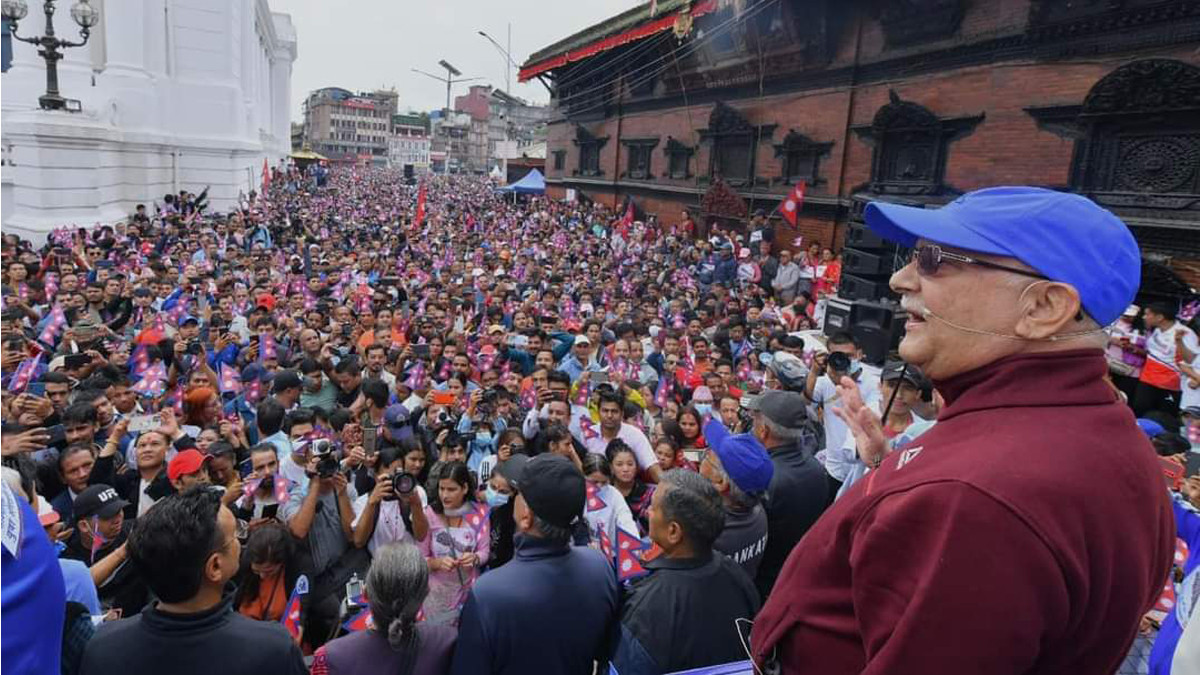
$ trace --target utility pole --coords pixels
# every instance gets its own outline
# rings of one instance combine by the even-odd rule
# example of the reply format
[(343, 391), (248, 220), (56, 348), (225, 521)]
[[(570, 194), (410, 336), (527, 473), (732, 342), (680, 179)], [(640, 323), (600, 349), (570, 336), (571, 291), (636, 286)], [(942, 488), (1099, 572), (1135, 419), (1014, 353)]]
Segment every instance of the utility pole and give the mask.
[[(446, 69), (447, 73), (445, 77), (434, 75), (425, 71), (414, 68), (412, 70), (446, 84), (446, 105), (443, 118), (444, 124), (450, 121), (451, 110), (451, 93), (453, 84), (481, 79), (479, 78), (457, 78), (463, 73), (443, 59), (439, 61), (438, 65)], [(446, 160), (445, 173), (450, 174), (450, 159), (452, 151), (452, 144), (447, 133)]]

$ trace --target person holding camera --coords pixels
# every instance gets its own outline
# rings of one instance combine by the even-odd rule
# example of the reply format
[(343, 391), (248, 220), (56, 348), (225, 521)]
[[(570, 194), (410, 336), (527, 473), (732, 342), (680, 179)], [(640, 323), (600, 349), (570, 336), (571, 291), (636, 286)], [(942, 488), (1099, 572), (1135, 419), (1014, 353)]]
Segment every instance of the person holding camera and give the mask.
[(359, 548), (366, 547), (373, 557), (381, 547), (394, 543), (406, 541), (415, 542), (424, 539), (428, 532), (429, 524), (426, 518), (418, 477), (406, 471), (406, 451), (410, 445), (415, 445), (416, 441), (410, 438), (397, 445), (383, 445), (376, 455), (375, 474), (375, 485), (370, 494), (361, 495), (354, 503), (355, 517), (353, 539), (354, 545)]
[[(817, 354), (805, 385), (805, 394), (810, 401), (820, 407), (825, 434), (825, 450), (842, 449), (849, 431), (847, 424), (834, 412), (841, 407), (835, 382), (840, 382), (843, 377), (848, 377), (858, 383), (864, 403), (876, 407), (881, 396), (877, 379), (866, 377), (861, 362), (862, 352), (853, 336), (845, 331), (829, 336), (829, 354)], [(846, 479), (848, 468), (827, 462), (825, 467), (831, 477), (840, 482)]]
[(340, 471), (340, 464), (332, 443), (324, 438), (303, 444), (307, 483), (293, 486), (288, 502), (280, 507), (279, 515), (310, 556), (314, 575), (311, 579), (310, 613), (304, 627), (306, 640), (315, 646), (323, 643), (334, 629), (346, 582), (353, 574), (363, 572), (368, 565), (368, 554), (352, 545), (354, 534), (353, 523), (354, 513), (346, 475)]

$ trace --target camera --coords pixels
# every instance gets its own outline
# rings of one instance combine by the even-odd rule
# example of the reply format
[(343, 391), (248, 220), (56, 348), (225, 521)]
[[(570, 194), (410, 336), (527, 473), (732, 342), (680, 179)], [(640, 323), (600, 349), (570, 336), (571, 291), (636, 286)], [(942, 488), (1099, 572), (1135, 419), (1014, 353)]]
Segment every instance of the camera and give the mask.
[(829, 368), (834, 371), (841, 373), (845, 373), (849, 371), (851, 363), (849, 356), (841, 352), (834, 352), (829, 355), (827, 363)]
[(391, 479), (393, 490), (393, 495), (384, 498), (390, 502), (409, 495), (416, 489), (418, 482), (416, 477), (400, 469), (395, 469), (391, 475)]
[(341, 323), (341, 334), (345, 337), (351, 337), (353, 330), (353, 326), (349, 323)]
[(198, 355), (202, 352), (203, 348), (201, 341), (198, 339), (192, 339), (187, 344), (186, 353), (190, 355)]
[(324, 478), (331, 478), (338, 472), (340, 465), (338, 459), (333, 451), (333, 444), (327, 439), (318, 439), (313, 442), (310, 452), (313, 456), (319, 457), (316, 467), (317, 477)]

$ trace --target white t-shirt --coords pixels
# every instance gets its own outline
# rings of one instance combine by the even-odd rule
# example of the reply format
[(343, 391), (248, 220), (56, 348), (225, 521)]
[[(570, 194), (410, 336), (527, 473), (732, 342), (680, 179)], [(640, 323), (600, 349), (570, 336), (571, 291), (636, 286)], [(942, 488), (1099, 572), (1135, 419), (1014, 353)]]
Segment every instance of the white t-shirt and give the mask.
[(1156, 328), (1151, 332), (1146, 345), (1148, 357), (1177, 372), (1176, 359), (1177, 352), (1176, 335), (1182, 332), (1184, 336), (1184, 344), (1187, 349), (1195, 354), (1200, 353), (1200, 345), (1195, 334), (1191, 330), (1177, 320), (1170, 329), (1164, 330)]
[[(383, 501), (379, 504), (375, 522), (375, 527), (367, 545), (369, 551), (373, 556), (378, 548), (394, 543), (407, 541), (417, 543), (405, 526), (399, 500)], [(365, 494), (360, 496), (353, 502), (354, 516), (352, 527), (357, 528), (361, 516), (367, 507), (369, 495)], [(418, 493), (421, 497), (422, 509), (427, 505), (424, 490), (417, 486)]]
[[(835, 478), (842, 479), (834, 473), (838, 469), (829, 467), (828, 456), (832, 451), (842, 449), (849, 431), (847, 426), (833, 411), (841, 406), (835, 385), (828, 375), (823, 375), (817, 380), (813, 394), (813, 402), (823, 406), (823, 423), (826, 435), (827, 469)], [(877, 407), (881, 395), (877, 381), (864, 374), (859, 377), (859, 387), (865, 406)]]
[(600, 534), (601, 529), (606, 533), (612, 546), (615, 547), (617, 542), (617, 527), (634, 536), (639, 536), (639, 530), (625, 499), (617, 489), (609, 484), (599, 488), (596, 494), (604, 503), (604, 507), (595, 511), (589, 511), (585, 504), (584, 518), (588, 526), (591, 537), (591, 545), (599, 550)]
[[(1180, 409), (1183, 410), (1192, 407), (1200, 407), (1200, 381), (1192, 380), (1187, 374), (1181, 375), (1181, 388)], [(1193, 370), (1200, 371), (1200, 351), (1198, 351), (1190, 366)]]
[[(622, 422), (617, 438), (625, 442), (634, 452), (639, 469), (645, 470), (657, 462), (653, 449), (646, 435), (634, 425)], [(583, 442), (589, 453), (605, 455), (609, 441), (604, 440), (602, 431), (599, 423), (595, 423), (594, 428), (598, 435)]]

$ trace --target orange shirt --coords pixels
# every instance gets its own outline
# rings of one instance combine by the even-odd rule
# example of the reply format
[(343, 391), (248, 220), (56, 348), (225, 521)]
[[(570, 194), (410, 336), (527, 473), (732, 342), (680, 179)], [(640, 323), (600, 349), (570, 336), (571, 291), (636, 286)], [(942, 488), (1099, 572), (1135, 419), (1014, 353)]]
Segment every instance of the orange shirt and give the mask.
[(288, 593), (284, 586), (284, 572), (282, 568), (274, 575), (261, 578), (258, 593), (255, 597), (245, 599), (237, 611), (243, 615), (256, 620), (265, 621), (279, 621), (282, 617), (288, 597)]

